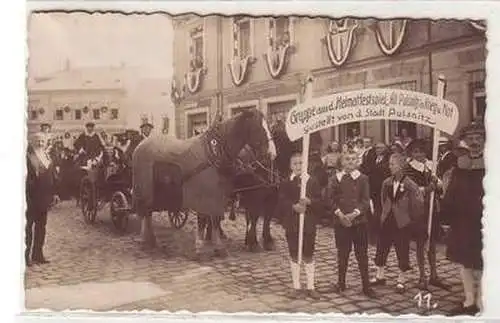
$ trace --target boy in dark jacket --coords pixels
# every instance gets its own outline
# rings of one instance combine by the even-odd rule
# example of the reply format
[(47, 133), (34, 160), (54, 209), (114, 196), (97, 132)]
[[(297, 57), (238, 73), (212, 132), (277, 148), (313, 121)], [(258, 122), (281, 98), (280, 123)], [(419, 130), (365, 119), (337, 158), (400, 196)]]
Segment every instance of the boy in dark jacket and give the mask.
[(321, 204), (321, 188), (317, 180), (307, 174), (306, 194), (307, 198), (300, 199), (300, 191), (302, 168), (302, 160), (301, 153), (294, 153), (291, 157), (290, 162), (291, 174), (290, 178), (280, 184), (279, 194), (280, 202), (282, 209), (285, 213), (283, 217), (283, 225), (286, 231), (286, 237), (289, 251), (293, 285), (293, 289), (292, 297), (299, 297), (301, 293), (300, 278), (300, 266), (298, 259), (299, 217), (300, 213), (305, 213), (304, 219), (303, 242), (303, 251), (302, 258), (305, 265), (305, 269), (307, 281), (307, 295), (314, 299), (319, 299), (320, 297), (314, 286), (314, 272), (315, 268), (313, 258), (315, 247), (317, 217), (316, 213)]
[(353, 245), (361, 276), (363, 289), (363, 293), (369, 297), (375, 297), (374, 293), (369, 284), (368, 269), (368, 262), (367, 215), (369, 211), (370, 205), (369, 183), (366, 175), (361, 174), (357, 168), (358, 154), (354, 151), (348, 151), (341, 156), (342, 170), (330, 178), (328, 193), (329, 201), (334, 219), (335, 241), (336, 242), (338, 267), (338, 284), (334, 286), (334, 292), (343, 292), (346, 288), (346, 276), (348, 265), (348, 259)]

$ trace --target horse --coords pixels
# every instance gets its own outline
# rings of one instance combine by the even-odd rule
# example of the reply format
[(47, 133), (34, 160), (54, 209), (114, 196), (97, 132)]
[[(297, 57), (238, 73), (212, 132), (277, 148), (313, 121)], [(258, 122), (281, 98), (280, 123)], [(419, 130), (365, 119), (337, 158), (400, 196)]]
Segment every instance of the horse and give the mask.
[[(236, 166), (236, 174), (233, 181), (234, 191), (231, 201), (230, 219), (235, 219), (236, 200), (245, 211), (246, 226), (245, 237), (245, 245), (249, 251), (254, 252), (259, 250), (256, 230), (259, 218), (263, 218), (262, 238), (264, 250), (274, 250), (274, 240), (271, 234), (270, 225), (273, 218), (280, 220), (283, 213), (278, 204), (278, 195), (279, 183), (287, 178), (290, 174), (290, 159), (293, 153), (301, 150), (301, 141), (293, 142), (289, 140), (283, 123), (278, 122), (272, 127), (271, 132), (277, 151), (276, 157), (272, 163), (267, 159), (257, 159), (252, 155), (252, 151), (244, 148), (238, 156), (239, 165)], [(309, 169), (309, 173), (320, 181), (322, 187), (326, 187), (328, 177), (324, 166), (319, 155), (318, 150), (321, 145), (321, 139), (317, 132), (311, 136), (311, 147)], [(222, 230), (219, 217), (217, 224), (222, 235)], [(212, 228), (210, 222), (207, 230)]]
[[(276, 148), (263, 114), (256, 109), (249, 109), (238, 114), (230, 119), (214, 124), (203, 134), (184, 140), (155, 135), (148, 137), (137, 146), (132, 155), (133, 201), (135, 210), (141, 221), (141, 234), (143, 246), (147, 248), (156, 247), (156, 239), (152, 225), (152, 213), (164, 211), (177, 212), (188, 209), (202, 215), (207, 215), (211, 219), (223, 217), (228, 198), (233, 190), (232, 180), (233, 174), (230, 170), (238, 155), (245, 145), (249, 146), (257, 156), (268, 155), (274, 160), (276, 153)], [(212, 237), (214, 237), (214, 250), (223, 257), (228, 254), (221, 241), (218, 225), (212, 225)], [(204, 246), (203, 229), (198, 226), (195, 246), (198, 255)]]

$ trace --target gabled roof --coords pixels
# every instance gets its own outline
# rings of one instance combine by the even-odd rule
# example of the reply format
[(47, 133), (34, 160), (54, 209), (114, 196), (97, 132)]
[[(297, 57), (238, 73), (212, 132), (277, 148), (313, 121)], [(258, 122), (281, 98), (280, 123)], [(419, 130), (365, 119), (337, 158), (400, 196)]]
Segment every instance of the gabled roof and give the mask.
[(125, 89), (130, 79), (133, 79), (137, 72), (134, 68), (126, 67), (87, 67), (62, 71), (43, 78), (38, 78), (27, 82), (29, 91), (51, 91), (58, 90), (111, 89)]

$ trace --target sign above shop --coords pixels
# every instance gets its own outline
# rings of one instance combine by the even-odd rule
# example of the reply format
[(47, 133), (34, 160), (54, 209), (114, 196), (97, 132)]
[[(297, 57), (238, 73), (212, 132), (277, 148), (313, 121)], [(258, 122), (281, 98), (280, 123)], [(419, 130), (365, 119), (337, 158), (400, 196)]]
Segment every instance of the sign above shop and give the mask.
[(374, 120), (394, 120), (411, 122), (428, 126), (449, 134), (453, 134), (458, 124), (459, 114), (457, 106), (452, 102), (428, 94), (417, 92), (395, 89), (366, 89), (355, 91), (335, 94), (309, 100), (294, 107), (288, 114), (286, 124), (287, 134), (292, 141), (296, 140), (307, 134), (338, 125), (354, 122)]

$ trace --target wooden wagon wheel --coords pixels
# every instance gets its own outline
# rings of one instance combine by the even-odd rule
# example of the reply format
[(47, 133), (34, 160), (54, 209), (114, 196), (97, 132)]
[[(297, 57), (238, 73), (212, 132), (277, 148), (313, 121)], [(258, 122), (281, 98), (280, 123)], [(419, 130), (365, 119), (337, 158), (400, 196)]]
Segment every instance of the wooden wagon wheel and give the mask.
[(128, 220), (130, 211), (130, 206), (127, 198), (125, 194), (120, 191), (116, 191), (112, 196), (110, 202), (110, 211), (111, 219), (116, 229), (121, 232), (125, 232), (127, 228), (128, 224)]
[(97, 201), (95, 185), (88, 177), (84, 177), (80, 186), (80, 205), (82, 213), (85, 223), (94, 223), (96, 218), (97, 212)]
[(187, 220), (188, 216), (188, 212), (186, 211), (170, 212), (169, 210), (168, 215), (169, 219), (171, 224), (176, 228), (178, 229), (182, 228), (185, 224)]

